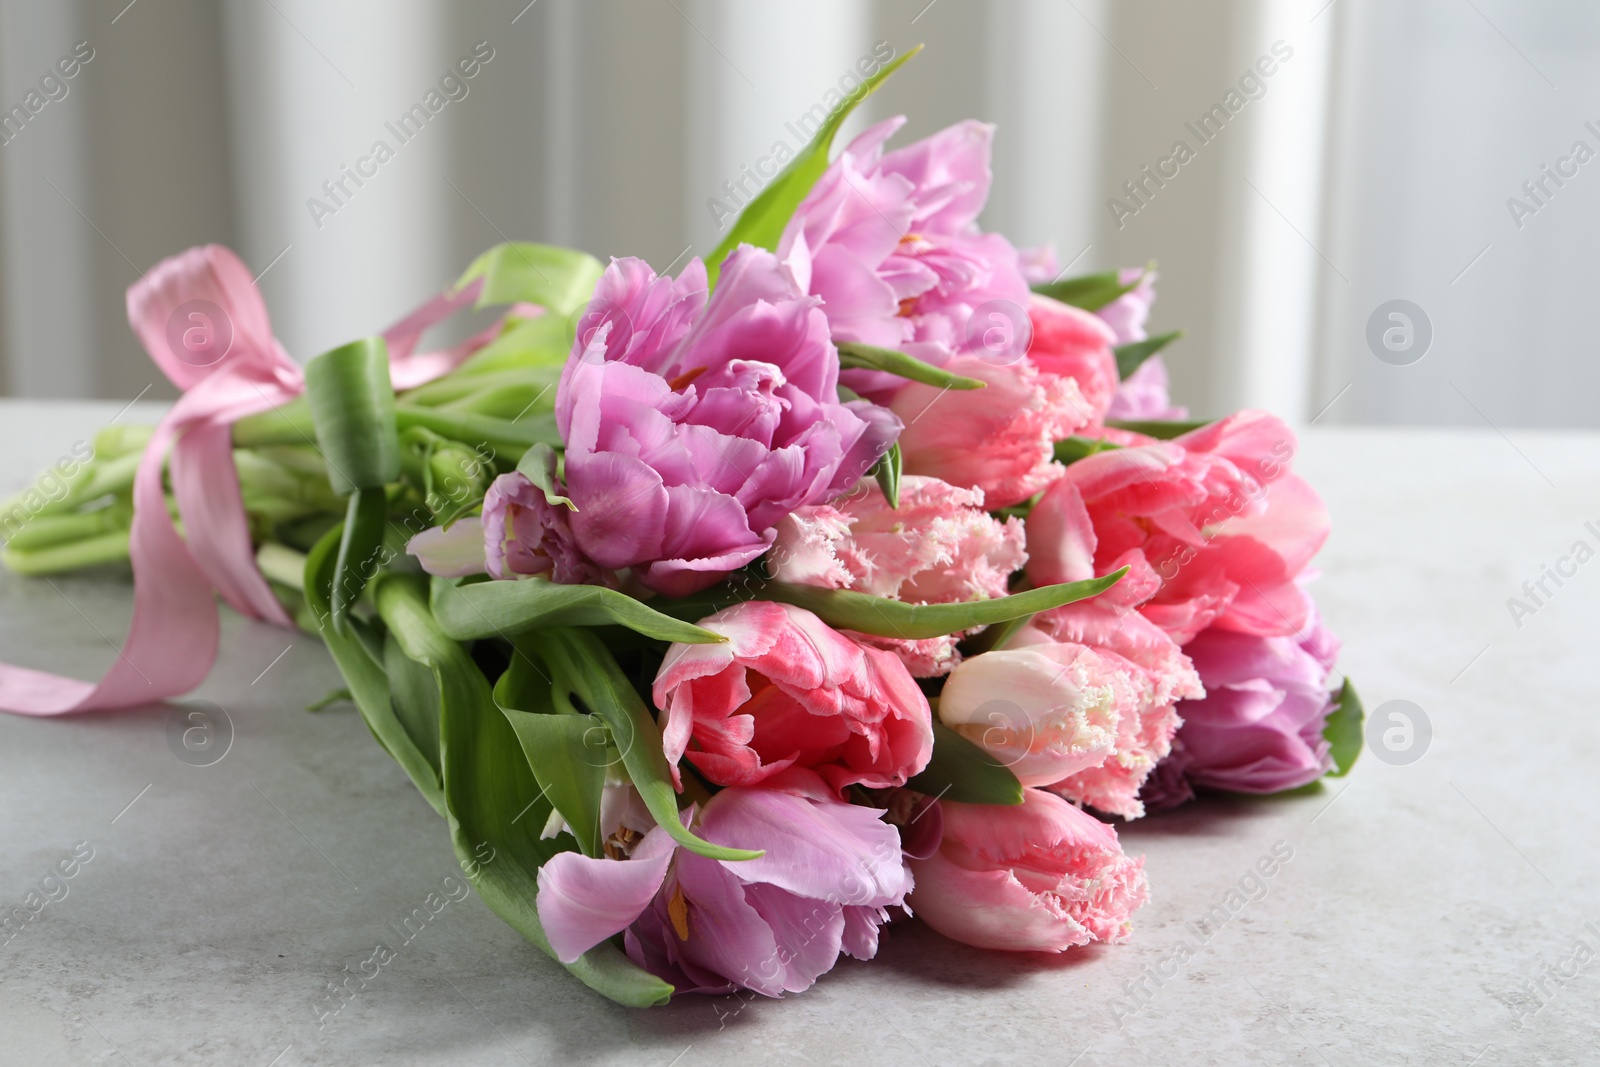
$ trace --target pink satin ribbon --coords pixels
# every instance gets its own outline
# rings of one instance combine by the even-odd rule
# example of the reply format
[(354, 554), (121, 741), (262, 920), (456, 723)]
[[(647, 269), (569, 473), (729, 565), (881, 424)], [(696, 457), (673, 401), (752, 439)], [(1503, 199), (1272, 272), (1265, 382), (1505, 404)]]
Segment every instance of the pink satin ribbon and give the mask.
[[(0, 711), (42, 716), (146, 706), (191, 690), (207, 677), (217, 654), (220, 624), (215, 592), (243, 615), (292, 628), (293, 624), (256, 565), (232, 451), (231, 426), (240, 418), (275, 409), (304, 392), (303, 372), (273, 336), (266, 307), (248, 269), (230, 249), (213, 244), (188, 250), (155, 266), (127, 292), (129, 323), (161, 370), (184, 393), (157, 427), (143, 454), (134, 483), (130, 557), (134, 575), (134, 611), (127, 642), (99, 684), (0, 663)], [(498, 334), (499, 322), (448, 350), (414, 353), (424, 331), (476, 300), (482, 282), (437, 296), (386, 331), (394, 388), (409, 389), (448, 373)], [(162, 477), (169, 451), (172, 488), (188, 538), (179, 535), (165, 504)], [(210, 332), (194, 348), (172, 341), (175, 319), (179, 337), (190, 322)], [(223, 329), (232, 342), (211, 362)]]

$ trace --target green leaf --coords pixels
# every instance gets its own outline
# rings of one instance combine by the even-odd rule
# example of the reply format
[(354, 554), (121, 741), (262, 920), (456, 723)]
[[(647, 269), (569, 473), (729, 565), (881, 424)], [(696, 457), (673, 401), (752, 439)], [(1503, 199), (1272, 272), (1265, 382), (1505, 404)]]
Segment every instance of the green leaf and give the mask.
[(387, 501), (384, 487), (357, 488), (349, 497), (346, 518), (342, 528), (333, 578), (331, 620), (336, 631), (343, 632), (350, 613), (371, 577), (376, 573), (379, 551), (382, 546), (387, 517)]
[(902, 455), (898, 442), (895, 442), (873, 468), (874, 475), (891, 509), (897, 509), (899, 501), (899, 487), (902, 471)]
[(382, 668), (387, 677), (395, 716), (415, 748), (426, 760), (433, 771), (435, 781), (440, 781), (441, 769), (439, 746), (440, 726), (439, 693), (430, 672), (423, 666), (406, 655), (393, 635), (385, 632)]
[(431, 406), (467, 395), (486, 381), (501, 375), (515, 373), (552, 383), (567, 360), (573, 341), (568, 323), (559, 315), (549, 314), (514, 321), (499, 335), (446, 376), (406, 392), (401, 398), (404, 402), (425, 406)]
[(1116, 428), (1163, 440), (1173, 439), (1210, 424), (1211, 420), (1108, 420), (1106, 425)]
[(443, 630), (458, 641), (511, 636), (536, 628), (617, 624), (662, 641), (688, 643), (721, 643), (725, 637), (663, 613), (623, 593), (599, 586), (556, 584), (537, 577), (516, 581), (493, 581), (457, 586), (444, 579), (435, 580), (432, 591), (433, 612)]
[[(439, 629), (429, 612), (423, 580), (411, 575), (385, 575), (374, 590), (380, 613), (407, 654), (430, 668), (440, 692), (443, 780), (448, 819), (457, 855), (485, 903), (525, 938), (555, 957), (537, 914), (537, 869), (563, 848), (540, 836), (551, 809), (529, 765), (515, 730), (495, 705), (486, 679), (466, 651)], [(592, 949), (566, 968), (592, 988), (620, 1004), (641, 1007), (667, 1002), (673, 987), (635, 965), (609, 940)]]
[(926, 768), (907, 782), (908, 787), (928, 795), (957, 802), (1002, 805), (1020, 805), (1024, 799), (1022, 786), (1011, 770), (985, 750), (935, 718), (933, 725), (934, 743), (931, 759)]
[(831, 626), (878, 636), (914, 640), (938, 637), (984, 625), (992, 625), (1086, 599), (1109, 589), (1128, 571), (1126, 567), (1106, 576), (1078, 582), (1052, 585), (991, 599), (949, 604), (915, 605), (847, 590), (830, 590), (807, 585), (773, 582), (759, 589), (758, 597), (788, 603), (811, 611)]
[(1094, 439), (1077, 436), (1073, 436), (1056, 443), (1054, 447), (1054, 456), (1057, 462), (1067, 465), (1099, 452), (1115, 449), (1121, 447), (1103, 438)]
[(343, 497), (358, 488), (380, 487), (400, 478), (401, 456), (396, 423), (395, 399), (390, 383), (387, 347), (382, 337), (370, 337), (333, 349), (311, 360), (305, 367), (306, 394), (318, 443), (327, 465), (329, 479), (334, 491)]
[(910, 380), (942, 388), (962, 390), (982, 389), (986, 386), (985, 381), (953, 374), (900, 351), (851, 342), (842, 342), (837, 345), (841, 368), (864, 369), (887, 372)]
[(1118, 346), (1114, 350), (1120, 378), (1126, 380), (1147, 359), (1163, 349), (1173, 341), (1184, 336), (1184, 331), (1176, 330), (1140, 341)]
[(604, 723), (593, 715), (559, 714), (552, 697), (552, 682), (524, 655), (519, 654), (494, 687), (494, 700), (515, 732), (542, 791), (564, 818), (585, 855), (598, 858), (601, 854), (600, 806), (606, 779), (608, 736)]
[(388, 676), (353, 633), (339, 633), (326, 623), (331, 613), (330, 595), (335, 552), (341, 537), (336, 528), (323, 537), (306, 558), (304, 580), (305, 595), (310, 612), (318, 621), (320, 634), (346, 682), (350, 696), (376, 740), (406, 772), (423, 796), (441, 815), (445, 815), (445, 802), (438, 770), (397, 714)]
[(703, 840), (681, 824), (671, 767), (665, 755), (660, 731), (650, 711), (601, 640), (585, 628), (565, 628), (545, 631), (525, 641), (524, 647), (536, 649), (553, 672), (555, 688), (577, 694), (606, 724), (620, 754), (621, 762), (653, 817), (679, 845), (709, 859), (733, 861), (759, 858), (764, 852), (724, 847)]
[(1064, 303), (1090, 311), (1096, 311), (1136, 288), (1145, 274), (1126, 284), (1120, 282), (1120, 271), (1106, 271), (1032, 286), (1033, 291)]
[(705, 261), (709, 283), (714, 285), (722, 262), (741, 242), (770, 250), (776, 250), (784, 229), (797, 208), (827, 168), (833, 141), (840, 127), (856, 106), (904, 63), (921, 50), (920, 44), (885, 65), (840, 102), (804, 148), (742, 211), (722, 241)]
[(1362, 704), (1348, 677), (1339, 692), (1337, 705), (1326, 720), (1323, 735), (1330, 745), (1330, 753), (1335, 765), (1328, 773), (1327, 777), (1344, 777), (1352, 769), (1363, 747), (1364, 731), (1364, 712)]
[(477, 300), (477, 306), (526, 302), (542, 306), (563, 317), (588, 302), (603, 271), (603, 265), (588, 253), (556, 246), (522, 242), (510, 242), (497, 245), (482, 254), (468, 268), (454, 286), (458, 291), (479, 278), (484, 279), (484, 287)]
[(536, 444), (527, 451), (518, 462), (516, 470), (525, 476), (544, 493), (547, 502), (554, 506), (565, 506), (573, 511), (577, 511), (576, 505), (567, 497), (555, 492), (557, 483), (559, 458), (554, 449), (545, 444)]
[(964, 655), (968, 657), (1003, 647), (1006, 642), (1033, 619), (1034, 615), (1028, 614), (986, 627), (982, 631), (962, 642), (961, 647)]
[(337, 703), (346, 702), (354, 703), (354, 696), (349, 688), (336, 688), (331, 690), (322, 697), (306, 706), (306, 711), (312, 713), (320, 712)]

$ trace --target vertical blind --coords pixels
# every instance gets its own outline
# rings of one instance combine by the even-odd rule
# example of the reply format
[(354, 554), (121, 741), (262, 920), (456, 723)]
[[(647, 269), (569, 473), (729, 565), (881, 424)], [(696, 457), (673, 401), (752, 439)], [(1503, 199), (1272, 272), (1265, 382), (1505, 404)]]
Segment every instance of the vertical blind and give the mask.
[[(3, 393), (36, 397), (170, 396), (125, 328), (121, 293), (153, 262), (196, 242), (231, 244), (259, 275), (280, 339), (300, 360), (390, 322), (448, 282), (479, 250), (504, 239), (545, 240), (674, 267), (714, 245), (738, 199), (756, 188), (782, 145), (796, 151), (817, 108), (828, 106), (863, 60), (926, 45), (845, 128), (907, 112), (906, 140), (969, 116), (996, 122), (995, 185), (986, 220), (1024, 245), (1050, 242), (1075, 272), (1157, 261), (1163, 280), (1156, 325), (1189, 330), (1170, 358), (1176, 392), (1201, 415), (1251, 403), (1308, 420), (1338, 377), (1318, 362), (1327, 319), (1324, 168), (1333, 51), (1351, 0), (1327, 10), (1291, 0), (1231, 0), (1183, 6), (1149, 0), (586, 0), (345, 0), (0, 1), (0, 104), (19, 103), (80, 44), (93, 53), (0, 148)], [(1192, 157), (1172, 162), (1176, 142), (1188, 141)]]

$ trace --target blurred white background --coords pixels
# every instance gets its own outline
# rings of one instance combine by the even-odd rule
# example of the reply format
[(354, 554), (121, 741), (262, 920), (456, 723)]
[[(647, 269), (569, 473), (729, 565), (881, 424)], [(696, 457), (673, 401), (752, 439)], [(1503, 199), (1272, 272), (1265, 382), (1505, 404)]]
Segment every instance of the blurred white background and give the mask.
[[(1024, 245), (1050, 241), (1074, 273), (1158, 261), (1162, 279), (1154, 326), (1189, 331), (1167, 354), (1177, 399), (1204, 416), (1246, 405), (1271, 407), (1298, 421), (1516, 426), (1600, 425), (1587, 293), (1600, 274), (1588, 237), (1600, 205), (1600, 162), (1577, 161), (1574, 142), (1600, 153), (1600, 63), (1600, 6), (1575, 0), (991, 0), (343, 0), (0, 0), (0, 109), (14, 114), (0, 149), (0, 395), (146, 399), (170, 395), (125, 327), (122, 293), (152, 262), (197, 242), (229, 243), (259, 273), (279, 337), (299, 359), (388, 324), (451, 280), (482, 248), (508, 238), (570, 243), (603, 256), (639, 254), (661, 269), (714, 246), (720, 229), (707, 202), (781, 140), (799, 147), (791, 126), (874, 47), (928, 45), (846, 127), (905, 111), (912, 117), (901, 142), (970, 116), (997, 123), (996, 182), (986, 222)], [(476, 49), (493, 58), (405, 145), (386, 130)], [(1368, 340), (1368, 320), (1389, 300), (1410, 300), (1413, 335), (1432, 339), (1381, 361)], [(307, 206), (382, 139), (398, 148), (332, 215)], [(1195, 152), (1160, 188), (1144, 177), (1182, 138)], [(1190, 130), (1217, 104), (1229, 121), (1205, 144)], [(93, 52), (69, 80), (57, 72), (81, 41)], [(1142, 180), (1142, 205), (1124, 187)]]

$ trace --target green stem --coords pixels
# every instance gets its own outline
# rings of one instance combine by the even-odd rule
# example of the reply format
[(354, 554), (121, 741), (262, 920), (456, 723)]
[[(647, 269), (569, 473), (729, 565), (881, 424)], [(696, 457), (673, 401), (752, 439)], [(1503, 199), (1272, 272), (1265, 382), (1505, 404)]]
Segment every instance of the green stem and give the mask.
[(30, 488), (0, 503), (0, 515), (7, 514), (18, 508), (35, 516), (70, 512), (90, 501), (112, 494), (125, 494), (131, 490), (141, 456), (137, 452), (116, 457), (106, 461), (93, 463), (79, 471), (68, 482), (67, 491), (57, 499), (47, 499), (41, 504), (32, 507), (28, 502), (29, 497), (44, 495), (36, 488)]
[(533, 387), (535, 392), (548, 388), (552, 397), (559, 377), (560, 366), (547, 368), (526, 367), (475, 374), (454, 373), (407, 392), (400, 400), (402, 404), (412, 407), (433, 407), (458, 403), (487, 389), (510, 386)]
[(309, 404), (303, 396), (272, 410), (240, 419), (233, 425), (233, 441), (236, 448), (248, 448), (269, 445), (301, 445), (316, 442), (316, 433)]
[(84, 539), (33, 550), (21, 550), (9, 546), (0, 555), (0, 559), (11, 572), (25, 576), (39, 576), (63, 573), (85, 568), (127, 561), (129, 557), (130, 531), (120, 530)]
[(106, 533), (120, 530), (125, 532), (131, 519), (131, 512), (124, 508), (111, 507), (92, 512), (67, 515), (41, 515), (31, 520), (6, 539), (7, 546), (13, 550), (29, 552), (55, 547), (63, 544), (92, 538)]
[[(563, 446), (552, 415), (548, 413), (534, 413), (515, 420), (457, 411), (445, 411), (399, 403), (396, 410), (397, 429), (420, 426), (471, 446), (485, 444), (512, 461), (534, 443), (546, 443), (558, 448)], [(303, 444), (317, 439), (308, 404), (300, 397), (277, 409), (239, 420), (232, 429), (235, 448), (252, 448), (267, 445)]]
[(256, 563), (262, 574), (270, 580), (298, 592), (304, 592), (304, 574), (306, 555), (278, 542), (264, 542), (256, 553)]
[(534, 444), (543, 443), (559, 448), (563, 445), (552, 414), (532, 414), (518, 420), (511, 420), (467, 413), (439, 411), (425, 408), (412, 408), (403, 405), (397, 408), (397, 425), (402, 430), (414, 426), (421, 426), (470, 446), (485, 445), (510, 463)]

